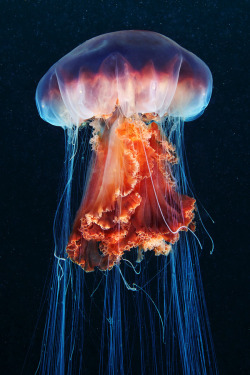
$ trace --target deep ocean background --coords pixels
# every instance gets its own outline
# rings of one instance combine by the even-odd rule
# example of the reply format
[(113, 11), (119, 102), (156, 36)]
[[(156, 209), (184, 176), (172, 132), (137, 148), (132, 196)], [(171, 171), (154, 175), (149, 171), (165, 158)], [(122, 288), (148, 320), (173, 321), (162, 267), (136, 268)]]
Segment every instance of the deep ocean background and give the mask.
[(203, 116), (192, 123), (187, 124), (185, 130), (185, 141), (191, 177), (197, 196), (214, 220), (215, 224), (205, 217), (205, 224), (214, 239), (215, 247), (213, 255), (209, 255), (209, 248), (203, 250), (200, 261), (205, 293), (220, 374), (249, 374), (249, 345), (247, 339), (249, 328), (249, 300), (246, 293), (249, 288), (249, 218), (247, 176), (249, 168), (249, 133), (248, 129), (249, 75), (249, 48), (247, 41), (249, 1), (187, 1), (147, 0), (143, 1), (85, 0), (32, 0), (2, 0), (1, 5), (1, 89), (1, 159), (1, 276), (0, 281), (1, 299), (0, 320), (1, 324), (0, 365), (0, 375), (20, 374), (31, 342), (29, 358), (30, 366), (35, 369), (38, 362), (46, 309), (42, 309), (39, 322), (36, 328), (40, 306), (44, 301), (43, 293), (46, 280), (49, 275), (53, 252), (53, 242), (52, 227), (58, 199), (58, 189), (64, 156), (64, 135), (62, 129), (48, 125), (39, 118), (34, 99), (36, 87), (40, 79), (53, 63), (85, 40), (103, 33), (126, 29), (142, 29), (156, 31), (169, 37), (204, 60), (212, 72), (214, 80), (214, 87), (211, 101)]

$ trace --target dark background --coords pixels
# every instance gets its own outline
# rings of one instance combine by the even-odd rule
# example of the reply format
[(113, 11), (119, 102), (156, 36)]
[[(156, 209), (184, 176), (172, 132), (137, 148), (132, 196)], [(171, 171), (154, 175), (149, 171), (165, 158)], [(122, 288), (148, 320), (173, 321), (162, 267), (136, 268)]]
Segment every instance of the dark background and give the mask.
[[(214, 239), (215, 247), (213, 255), (209, 255), (209, 248), (204, 250), (200, 259), (206, 298), (220, 374), (249, 374), (247, 333), (248, 329), (249, 301), (247, 297), (249, 265), (248, 243), (249, 239), (247, 200), (247, 182), (249, 133), (247, 133), (249, 89), (247, 78), (249, 68), (247, 38), (248, 8), (247, 1), (164, 1), (150, 0), (140, 1), (88, 0), (35, 1), (14, 0), (1, 2), (1, 39), (1, 131), (1, 211), (1, 319), (0, 374), (20, 374), (30, 343), (32, 347), (29, 361), (34, 361), (34, 369), (38, 363), (45, 313), (39, 306), (45, 300), (42, 296), (45, 283), (50, 271), (53, 249), (52, 225), (57, 203), (57, 195), (64, 155), (64, 137), (62, 129), (50, 126), (39, 118), (34, 99), (37, 83), (51, 65), (82, 42), (99, 34), (122, 29), (141, 29), (157, 31), (169, 37), (204, 60), (211, 69), (214, 80), (214, 87), (211, 101), (203, 116), (194, 122), (186, 125), (185, 132), (186, 147), (192, 181), (199, 199), (213, 218), (215, 225), (205, 218), (205, 224)], [(43, 312), (35, 332), (39, 311)]]

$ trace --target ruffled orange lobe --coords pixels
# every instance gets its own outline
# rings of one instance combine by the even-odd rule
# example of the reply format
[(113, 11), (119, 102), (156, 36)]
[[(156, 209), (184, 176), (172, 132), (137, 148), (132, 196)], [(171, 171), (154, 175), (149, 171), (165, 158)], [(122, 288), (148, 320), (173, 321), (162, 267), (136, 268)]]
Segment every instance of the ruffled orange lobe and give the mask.
[(153, 250), (157, 256), (161, 254), (167, 255), (171, 249), (171, 245), (179, 239), (179, 231), (194, 229), (194, 211), (195, 199), (181, 195), (175, 191), (175, 183), (171, 171), (171, 165), (178, 162), (174, 147), (161, 132), (155, 121), (148, 126), (138, 118), (130, 119), (119, 116), (113, 116), (106, 124), (103, 130), (96, 119), (92, 124), (94, 130), (91, 142), (93, 146), (94, 158), (92, 165), (92, 169), (86, 192), (76, 216), (72, 232), (67, 247), (67, 252), (70, 259), (81, 266), (86, 271), (93, 271), (96, 266), (102, 270), (111, 269), (114, 264), (118, 264), (125, 252), (137, 247), (142, 251)]

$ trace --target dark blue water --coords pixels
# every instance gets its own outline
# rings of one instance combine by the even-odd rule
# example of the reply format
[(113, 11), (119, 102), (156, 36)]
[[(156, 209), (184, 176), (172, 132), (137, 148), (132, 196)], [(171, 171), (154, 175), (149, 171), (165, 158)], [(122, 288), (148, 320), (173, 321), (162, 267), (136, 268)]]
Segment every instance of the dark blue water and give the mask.
[(52, 64), (85, 40), (100, 34), (123, 29), (143, 29), (156, 31), (169, 37), (204, 60), (211, 70), (214, 78), (214, 87), (211, 101), (203, 116), (194, 122), (186, 125), (186, 147), (192, 181), (198, 197), (214, 220), (215, 225), (205, 216), (204, 221), (214, 240), (215, 250), (213, 256), (209, 255), (209, 248), (201, 254), (200, 260), (206, 298), (220, 374), (247, 374), (249, 370), (247, 351), (247, 323), (249, 304), (246, 294), (249, 281), (247, 270), (249, 259), (248, 247), (247, 172), (249, 168), (249, 154), (247, 148), (249, 144), (248, 113), (249, 88), (246, 81), (249, 67), (248, 62), (247, 35), (249, 2), (207, 1), (74, 1), (70, 0), (32, 1), (14, 0), (1, 3), (2, 26), (1, 89), (1, 171), (2, 233), (1, 260), (1, 293), (3, 297), (0, 320), (2, 324), (1, 332), (0, 369), (1, 374), (20, 374), (31, 340), (32, 346), (25, 374), (33, 374), (38, 361), (46, 309), (42, 310), (40, 322), (32, 339), (42, 298), (46, 276), (49, 275), (53, 254), (52, 226), (57, 203), (57, 194), (64, 152), (64, 136), (62, 130), (48, 125), (39, 118), (34, 99), (37, 83)]

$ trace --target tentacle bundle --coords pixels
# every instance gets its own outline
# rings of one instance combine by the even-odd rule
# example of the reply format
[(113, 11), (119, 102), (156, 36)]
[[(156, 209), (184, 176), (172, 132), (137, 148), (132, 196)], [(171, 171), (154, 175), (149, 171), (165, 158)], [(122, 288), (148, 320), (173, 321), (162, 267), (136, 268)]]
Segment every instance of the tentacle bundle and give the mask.
[(90, 124), (94, 129), (91, 141), (94, 152), (94, 159), (92, 165), (92, 170), (86, 192), (76, 216), (72, 232), (67, 247), (67, 252), (70, 259), (81, 266), (86, 272), (93, 271), (96, 266), (102, 270), (110, 269), (119, 262), (124, 252), (137, 247), (141, 250), (154, 250), (156, 255), (167, 255), (171, 250), (171, 245), (178, 241), (180, 231), (189, 229), (194, 230), (194, 211), (195, 199), (179, 194), (175, 189), (175, 183), (171, 170), (171, 165), (178, 162), (174, 147), (160, 130), (156, 122), (146, 125), (138, 116), (134, 118), (128, 118), (115, 114), (102, 126), (101, 120), (95, 120)]

